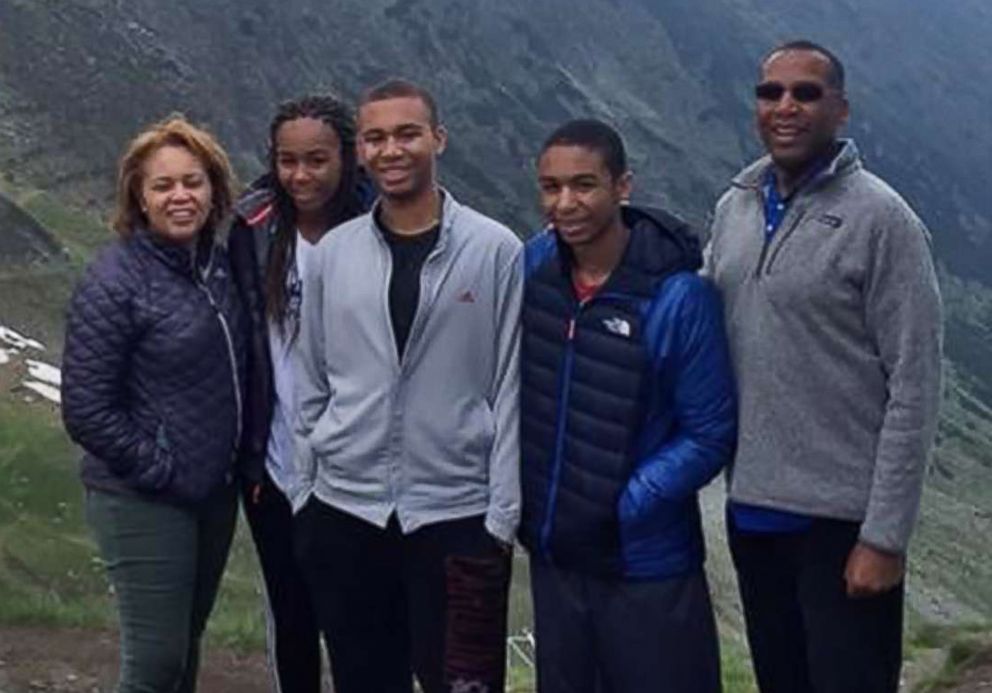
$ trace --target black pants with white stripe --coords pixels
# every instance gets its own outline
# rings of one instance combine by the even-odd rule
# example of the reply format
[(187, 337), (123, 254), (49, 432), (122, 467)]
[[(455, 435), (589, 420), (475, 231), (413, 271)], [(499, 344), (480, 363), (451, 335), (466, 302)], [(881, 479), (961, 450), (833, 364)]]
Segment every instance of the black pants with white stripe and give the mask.
[(277, 685), (276, 690), (282, 693), (320, 693), (321, 663), (318, 629), (310, 596), (294, 551), (292, 511), (289, 502), (266, 474), (257, 504), (252, 501), (250, 488), (244, 490), (243, 503), (258, 555), (264, 578), (267, 603), (267, 635), (270, 663), (274, 668)]

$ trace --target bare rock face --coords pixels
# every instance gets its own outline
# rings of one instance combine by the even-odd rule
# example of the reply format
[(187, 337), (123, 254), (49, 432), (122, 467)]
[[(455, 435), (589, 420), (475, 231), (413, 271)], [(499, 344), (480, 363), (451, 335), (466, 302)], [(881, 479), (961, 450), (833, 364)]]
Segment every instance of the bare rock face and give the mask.
[(992, 131), (985, 126), (992, 107), (992, 8), (983, 0), (956, 0), (938, 5), (887, 0), (797, 4), (788, 0), (506, 0), (496, 3), (449, 0), (342, 0), (314, 4), (311, 0), (180, 2), (92, 0), (42, 4), (5, 0), (0, 5), (0, 169), (83, 204), (106, 205), (121, 143), (143, 124), (179, 109), (205, 122), (220, 134), (246, 178), (262, 167), (266, 124), (276, 101), (308, 90), (329, 89), (350, 98), (383, 76), (400, 75), (419, 80), (436, 92), (452, 136), (443, 164), (447, 182), (458, 196), (526, 233), (539, 223), (534, 203), (533, 160), (544, 137), (562, 120), (582, 115), (599, 116), (617, 124), (627, 137), (636, 176), (636, 199), (668, 206), (701, 225), (735, 169), (760, 152), (751, 124), (751, 89), (762, 54), (781, 40), (805, 36), (832, 46), (847, 64), (852, 108), (851, 128), (871, 166), (908, 197), (934, 231), (936, 249), (952, 273), (992, 285), (992, 201), (983, 172), (992, 160)]

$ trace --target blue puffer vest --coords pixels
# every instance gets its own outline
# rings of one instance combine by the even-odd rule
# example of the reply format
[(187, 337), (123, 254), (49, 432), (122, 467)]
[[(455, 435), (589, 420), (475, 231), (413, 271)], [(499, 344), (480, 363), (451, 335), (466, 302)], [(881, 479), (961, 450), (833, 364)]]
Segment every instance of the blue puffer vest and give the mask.
[(704, 550), (696, 492), (728, 462), (736, 435), (735, 397), (720, 303), (713, 287), (694, 273), (702, 262), (697, 242), (682, 222), (664, 212), (625, 207), (622, 214), (632, 236), (620, 264), (595, 296), (580, 305), (572, 287), (570, 250), (549, 230), (528, 242), (522, 356), (522, 479), (524, 503), (520, 539), (538, 558), (568, 569), (608, 577), (655, 579), (688, 573), (702, 566)]
[(195, 262), (189, 250), (166, 243), (143, 229), (105, 249), (89, 268), (74, 293), (68, 313), (63, 364), (63, 418), (69, 435), (83, 448), (82, 479), (87, 486), (115, 492), (136, 493), (171, 502), (196, 504), (220, 485), (233, 482), (240, 433), (245, 344), (245, 322), (224, 249), (208, 236), (201, 239)]

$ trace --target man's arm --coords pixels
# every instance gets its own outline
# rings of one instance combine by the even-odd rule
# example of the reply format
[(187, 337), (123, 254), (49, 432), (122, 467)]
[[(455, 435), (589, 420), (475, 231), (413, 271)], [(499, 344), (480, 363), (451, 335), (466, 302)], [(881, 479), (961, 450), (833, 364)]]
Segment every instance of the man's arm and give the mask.
[(926, 465), (936, 432), (941, 388), (942, 308), (926, 228), (906, 206), (896, 205), (875, 233), (872, 260), (866, 288), (866, 324), (876, 343), (878, 353), (887, 376), (888, 398), (876, 453), (874, 473), (866, 516), (861, 528), (859, 542), (848, 561), (846, 576), (850, 595), (873, 594), (895, 585), (902, 578), (903, 558), (916, 519)]
[[(684, 292), (677, 309), (667, 319), (667, 328), (677, 335), (674, 355), (668, 366), (674, 379), (673, 402), (676, 434), (636, 470), (621, 497), (620, 514), (625, 521), (649, 515), (656, 504), (683, 500), (710, 481), (729, 460), (736, 440), (736, 399), (728, 347), (723, 323), (722, 308), (715, 288), (706, 280), (696, 276), (678, 279), (684, 284), (677, 289)], [(648, 329), (659, 329), (649, 324)]]
[(495, 438), (489, 461), (489, 505), (485, 520), (486, 529), (491, 535), (506, 543), (512, 542), (519, 520), (521, 503), (519, 433), (520, 347), (521, 329), (520, 318), (523, 295), (523, 247), (518, 245), (500, 270), (497, 278), (496, 325), (496, 349), (495, 370), (491, 401), (495, 422)]
[(714, 249), (712, 236), (704, 247), (703, 250), (703, 264), (700, 270), (700, 275), (712, 280), (714, 278), (715, 260), (713, 256)]
[(874, 335), (879, 356), (887, 376), (888, 394), (876, 455), (873, 481), (866, 516), (861, 529), (861, 540), (879, 549), (895, 552), (905, 552), (916, 519), (925, 469), (936, 431), (941, 388), (942, 307), (926, 230), (909, 210), (900, 208), (890, 215), (886, 228), (878, 229), (870, 275), (866, 288), (866, 319), (868, 330)]
[[(246, 369), (245, 382), (249, 393), (266, 392), (265, 374), (266, 370), (259, 365), (260, 360), (269, 356), (264, 344), (259, 343), (258, 337), (265, 333), (257, 323), (265, 320), (265, 312), (258, 280), (253, 233), (253, 229), (247, 226), (241, 217), (237, 217), (232, 224), (228, 239), (228, 254), (232, 275), (249, 323), (249, 341), (246, 356)], [(264, 475), (269, 423), (266, 416), (267, 408), (262, 405), (262, 398), (248, 394), (243, 409), (243, 431), (239, 454), (239, 472), (252, 489), (253, 496), (257, 496)]]
[(711, 280), (715, 279), (714, 275), (716, 262), (716, 249), (717, 235), (722, 224), (722, 210), (731, 192), (727, 191), (721, 197), (716, 204), (714, 211), (711, 216), (708, 232), (703, 250), (703, 265), (699, 273), (702, 276)]
[(323, 294), (326, 243), (320, 243), (314, 251), (312, 262), (304, 273), (299, 333), (295, 350), (295, 382), (298, 410), (295, 426), (295, 453), (297, 470), (301, 478), (300, 491), (296, 498), (291, 499), (294, 512), (299, 511), (307, 499), (316, 476), (316, 459), (313, 454), (309, 438), (317, 422), (328, 406), (331, 395), (327, 378), (324, 337), (325, 333)]

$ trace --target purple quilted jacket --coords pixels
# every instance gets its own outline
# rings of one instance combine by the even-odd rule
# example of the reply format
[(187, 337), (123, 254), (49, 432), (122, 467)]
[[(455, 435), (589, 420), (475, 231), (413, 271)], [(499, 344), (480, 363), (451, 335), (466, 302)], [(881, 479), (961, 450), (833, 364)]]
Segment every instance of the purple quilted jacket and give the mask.
[(219, 486), (233, 481), (240, 435), (245, 343), (245, 321), (224, 248), (205, 236), (195, 257), (185, 248), (167, 244), (141, 229), (106, 248), (92, 264), (75, 290), (68, 312), (63, 364), (62, 411), (67, 432), (83, 448), (82, 477), (85, 486), (115, 492), (137, 494), (173, 503), (197, 503)]

